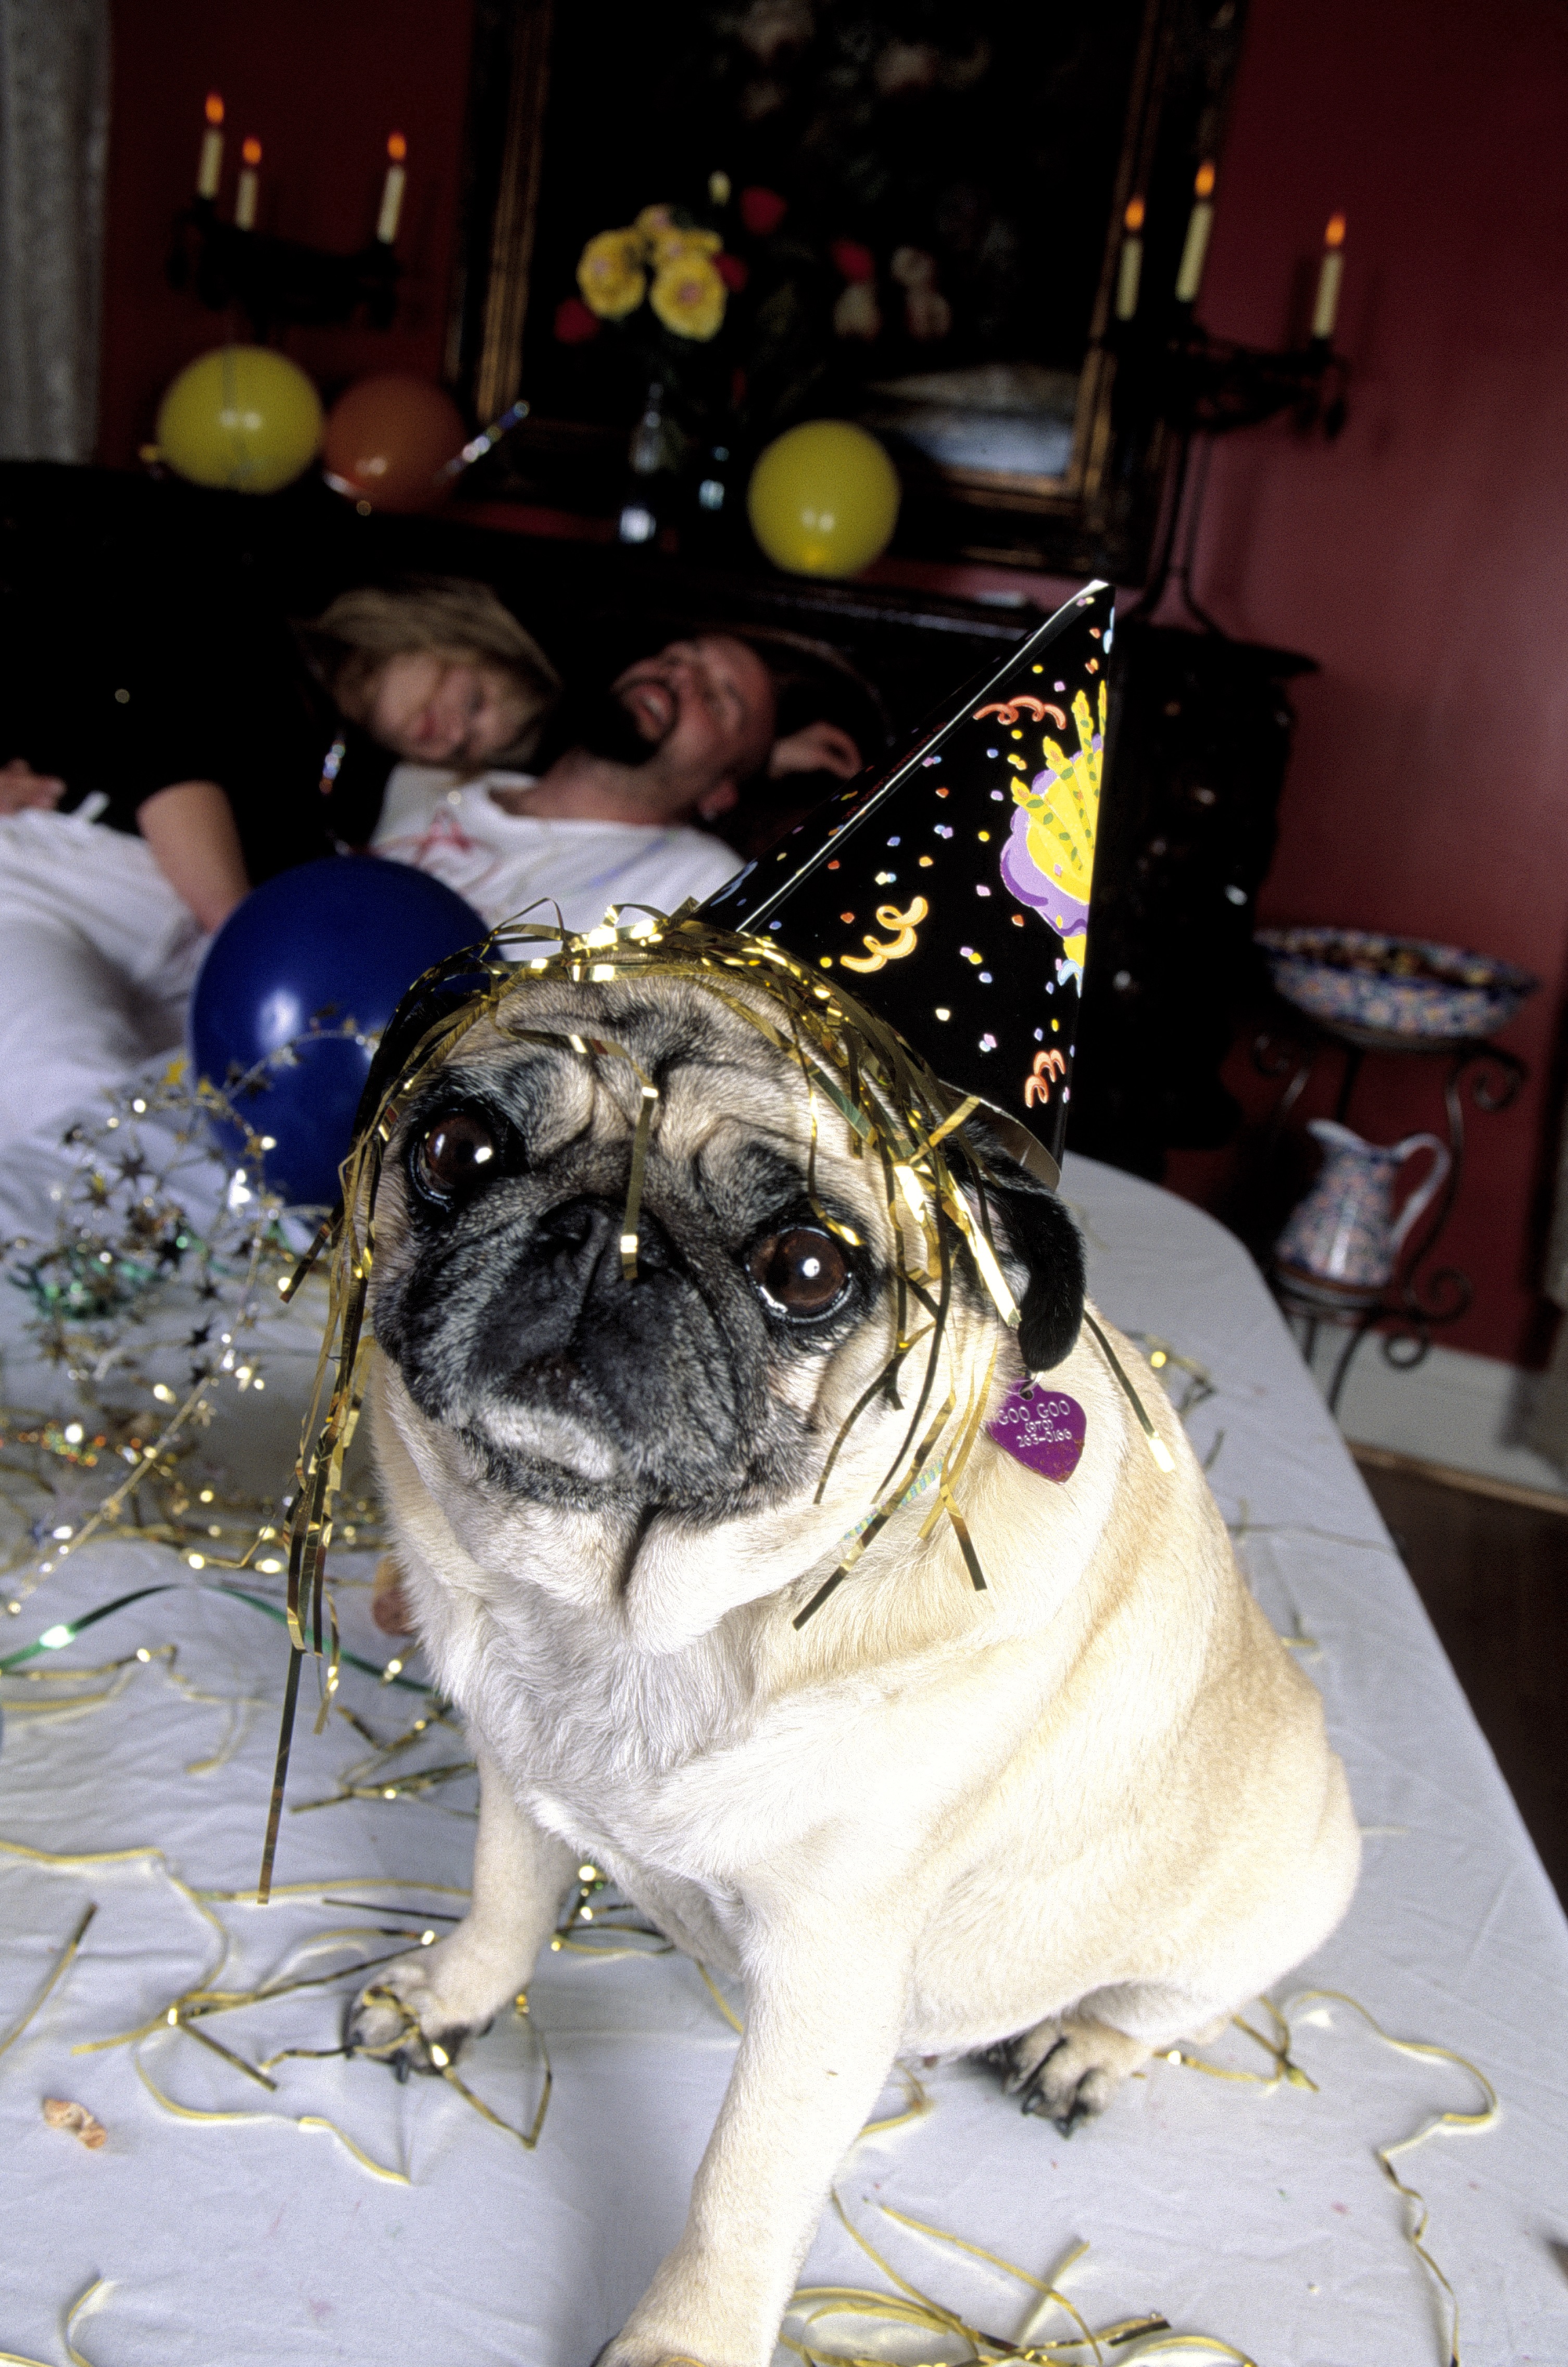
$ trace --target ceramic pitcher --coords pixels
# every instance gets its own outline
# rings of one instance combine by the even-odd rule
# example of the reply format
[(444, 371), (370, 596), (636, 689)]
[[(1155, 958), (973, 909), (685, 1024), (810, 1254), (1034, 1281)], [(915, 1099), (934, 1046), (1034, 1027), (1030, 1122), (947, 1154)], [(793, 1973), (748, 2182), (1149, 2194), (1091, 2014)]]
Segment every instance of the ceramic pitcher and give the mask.
[[(1447, 1179), (1452, 1162), (1449, 1148), (1433, 1133), (1414, 1133), (1392, 1147), (1370, 1143), (1337, 1121), (1315, 1119), (1307, 1129), (1323, 1147), (1324, 1161), (1311, 1190), (1294, 1208), (1274, 1247), (1274, 1263), (1282, 1274), (1364, 1305), (1375, 1301), (1393, 1277), (1405, 1240)], [(1396, 1180), (1406, 1161), (1424, 1150), (1433, 1154), (1431, 1167), (1394, 1217), (1393, 1203)]]

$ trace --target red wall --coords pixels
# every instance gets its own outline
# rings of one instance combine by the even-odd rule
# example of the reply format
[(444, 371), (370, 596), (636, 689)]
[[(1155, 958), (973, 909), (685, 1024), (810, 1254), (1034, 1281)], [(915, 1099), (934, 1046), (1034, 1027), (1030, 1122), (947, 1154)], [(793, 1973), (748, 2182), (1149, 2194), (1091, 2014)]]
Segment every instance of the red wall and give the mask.
[(250, 338), (250, 328), (168, 289), (164, 275), (172, 217), (193, 194), (206, 94), (216, 89), (227, 105), (225, 167), (219, 211), (231, 215), (242, 140), (254, 134), (263, 144), (257, 228), (346, 253), (367, 243), (374, 232), (389, 132), (401, 130), (409, 143), (409, 179), (396, 253), (404, 266), (399, 318), (392, 329), (290, 330), (282, 342), (329, 393), (348, 378), (380, 368), (439, 374), (445, 339), (471, 38), (469, 0), (269, 0), (264, 8), (231, 0), (112, 0), (113, 72), (100, 458), (111, 465), (132, 465), (152, 425), (162, 389), (188, 359), (230, 337)]
[[(1568, 969), (1568, 17), (1555, 0), (1253, 0), (1201, 312), (1213, 332), (1267, 345), (1286, 336), (1293, 270), (1314, 254), (1328, 212), (1342, 206), (1349, 221), (1338, 345), (1354, 367), (1349, 425), (1332, 447), (1276, 426), (1235, 436), (1215, 453), (1197, 572), (1199, 595), (1230, 630), (1312, 653), (1323, 672), (1295, 688), (1301, 723), (1262, 918), (1391, 928), (1505, 955), (1538, 974), (1543, 986), (1502, 1040), (1530, 1062), (1531, 1081), (1512, 1112), (1472, 1119), (1471, 1169), (1447, 1243), (1477, 1285), (1472, 1312), (1440, 1337), (1504, 1358), (1527, 1353), (1539, 1305), (1533, 1204), (1555, 1116), (1550, 1074)], [(1436, 1079), (1425, 1063), (1378, 1063), (1366, 1070), (1351, 1121), (1382, 1140), (1439, 1120)], [(1171, 1180), (1200, 1195), (1215, 1183), (1214, 1162), (1183, 1160)], [(1257, 1106), (1264, 1094), (1236, 1059), (1229, 1081)]]
[[(1239, 433), (1215, 447), (1194, 572), (1199, 599), (1232, 632), (1311, 654), (1322, 671), (1292, 687), (1301, 723), (1260, 919), (1388, 928), (1510, 957), (1543, 981), (1501, 1040), (1530, 1064), (1530, 1080), (1510, 1111), (1467, 1115), (1468, 1173), (1443, 1250), (1474, 1282), (1471, 1311), (1436, 1336), (1480, 1353), (1538, 1362), (1547, 1312), (1538, 1292), (1542, 1216), (1562, 1100), (1555, 1063), (1568, 980), (1568, 14), (1553, 0), (1253, 0), (1222, 169), (1216, 229), (1198, 312), (1213, 333), (1269, 348), (1299, 339), (1329, 212), (1349, 217), (1337, 345), (1353, 368), (1348, 426), (1332, 447), (1280, 425)], [(1385, 1142), (1444, 1123), (1436, 1064), (1375, 1059), (1363, 1070), (1350, 1120)], [(1167, 1181), (1189, 1196), (1225, 1210), (1237, 1180), (1235, 1150), (1171, 1156)], [(1239, 1044), (1225, 1079), (1256, 1118), (1280, 1090), (1258, 1078)], [(1327, 1064), (1297, 1118), (1328, 1112), (1337, 1078)], [(930, 572), (886, 561), (874, 572), (899, 581)]]

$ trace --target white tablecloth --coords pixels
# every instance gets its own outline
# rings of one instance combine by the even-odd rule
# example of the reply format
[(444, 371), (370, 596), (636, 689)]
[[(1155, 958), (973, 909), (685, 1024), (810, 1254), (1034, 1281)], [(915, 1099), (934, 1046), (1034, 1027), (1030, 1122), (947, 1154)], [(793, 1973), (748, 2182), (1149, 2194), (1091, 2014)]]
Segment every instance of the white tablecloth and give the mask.
[[(0, 2348), (61, 2361), (62, 2308), (96, 2276), (105, 2282), (73, 2338), (93, 2367), (589, 2367), (676, 2233), (735, 2045), (695, 1967), (676, 1956), (611, 1962), (549, 1954), (532, 1987), (532, 2014), (554, 2061), (555, 2090), (536, 2152), (483, 2123), (451, 2087), (343, 2060), (283, 2062), (270, 2095), (176, 2030), (102, 2053), (71, 2051), (156, 2015), (216, 1959), (215, 1931), (175, 1884), (237, 1891), (254, 1882), (285, 1659), (280, 1629), (247, 1607), (182, 1591), (117, 1614), (59, 1657), (84, 1666), (176, 1641), (179, 1674), (206, 1693), (263, 1701), (223, 1764), (192, 1772), (220, 1747), (229, 1713), (178, 1691), (153, 1659), (102, 1707), (9, 1719), (0, 1760), (0, 1839), (44, 1853), (130, 1852), (68, 1868), (0, 1852), (0, 2038), (24, 2010), (89, 1900), (98, 1908), (75, 1963), (0, 2067)], [(1203, 1363), (1218, 1387), (1190, 1421), (1260, 1600), (1279, 1628), (1302, 1634), (1367, 1834), (1365, 1877), (1346, 1925), (1280, 1997), (1313, 1983), (1349, 1992), (1397, 2036), (1435, 2041), (1476, 2062), (1503, 2097), (1501, 2125), (1480, 2136), (1439, 2135), (1400, 2165), (1431, 2206), (1430, 2246), (1461, 2298), (1467, 2361), (1568, 2361), (1568, 1931), (1518, 1817), (1373, 1508), (1255, 1272), (1232, 1239), (1192, 1207), (1118, 1173), (1070, 1161), (1065, 1189), (1087, 1226), (1096, 1296), (1115, 1320)], [(1066, 2289), (1092, 2323), (1155, 2308), (1182, 2330), (1222, 2336), (1267, 2367), (1434, 2367), (1442, 2359), (1440, 2296), (1404, 2237), (1404, 2210), (1373, 2153), (1438, 2110), (1475, 2110), (1475, 2084), (1457, 2067), (1389, 2053), (1340, 2005), (1297, 2017), (1296, 2056), (1318, 2087), (1232, 2085), (1159, 2062), (1070, 2143), (1005, 2100), (980, 2066), (935, 2070), (927, 2117), (857, 2146), (838, 2181), (844, 2206), (903, 2274), (997, 2333), (1017, 2334), (1030, 2303), (1003, 2275), (886, 2218), (885, 2203), (1044, 2273), (1087, 2238)], [(234, 1948), (225, 1986), (254, 1985), (315, 1932), (453, 1911), (461, 1900), (382, 1883), (464, 1885), (472, 1844), (472, 1785), (311, 1809), (362, 1747), (340, 1719), (317, 1739), (302, 1717), (277, 1878), (321, 1888), (272, 1905), (213, 1904)], [(86, 1549), (0, 1630), (0, 1650), (136, 1585), (182, 1574), (166, 1549), (125, 1544)], [(333, 2045), (345, 1981), (205, 2025), (252, 2060), (285, 2045)], [(525, 2028), (510, 2023), (481, 2041), (464, 2071), (497, 2112), (525, 2124), (538, 2098), (536, 2059)], [(876, 2271), (830, 2219), (807, 2265), (808, 2281), (877, 2284)], [(343, 1697), (379, 1732), (393, 1732), (415, 1701), (350, 1672)], [(109, 2133), (96, 2153), (43, 2124), (43, 2096), (83, 2101)], [(255, 2115), (211, 2124), (174, 2117), (140, 2078), (137, 2062), (166, 2095), (190, 2109)], [(407, 2185), (378, 2180), (310, 2116), (330, 2120)], [(350, 1640), (384, 1658), (351, 1587)], [(369, 1915), (323, 1904), (322, 1893), (405, 1909)], [(1268, 2068), (1238, 2035), (1214, 2059)], [(865, 2327), (823, 2329), (829, 2347), (864, 2347)], [(424, 1762), (462, 1758), (461, 1738), (440, 1732)]]

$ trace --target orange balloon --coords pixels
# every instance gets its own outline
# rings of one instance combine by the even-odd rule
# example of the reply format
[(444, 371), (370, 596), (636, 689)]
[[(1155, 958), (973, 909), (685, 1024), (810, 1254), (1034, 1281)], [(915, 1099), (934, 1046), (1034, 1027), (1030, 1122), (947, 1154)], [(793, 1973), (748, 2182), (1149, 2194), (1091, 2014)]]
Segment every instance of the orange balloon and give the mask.
[(441, 477), (441, 470), (462, 448), (467, 432), (456, 404), (442, 389), (408, 374), (386, 374), (365, 379), (347, 390), (327, 415), (323, 442), (324, 472), (330, 484), (347, 498), (389, 512), (412, 512), (435, 506), (450, 490), (452, 480)]

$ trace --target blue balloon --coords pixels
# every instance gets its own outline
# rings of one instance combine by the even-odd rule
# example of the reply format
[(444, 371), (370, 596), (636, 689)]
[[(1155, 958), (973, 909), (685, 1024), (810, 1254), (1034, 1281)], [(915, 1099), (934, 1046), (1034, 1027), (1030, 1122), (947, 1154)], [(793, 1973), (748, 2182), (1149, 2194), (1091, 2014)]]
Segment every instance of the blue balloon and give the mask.
[[(369, 1071), (373, 1045), (357, 1038), (378, 1038), (408, 989), (432, 965), (484, 939), (487, 926), (469, 904), (439, 881), (406, 865), (373, 857), (340, 855), (277, 875), (249, 895), (217, 933), (196, 983), (190, 1012), (190, 1046), (199, 1073), (230, 1095), (248, 1124), (276, 1145), (265, 1153), (265, 1183), (295, 1203), (331, 1204), (339, 1195), (338, 1167), (352, 1145), (354, 1117)], [(243, 1138), (235, 1127), (220, 1127), (226, 1148), (238, 1157)], [(265, 1065), (259, 1079), (238, 1093), (231, 1081)]]

